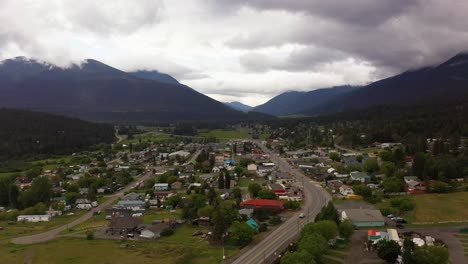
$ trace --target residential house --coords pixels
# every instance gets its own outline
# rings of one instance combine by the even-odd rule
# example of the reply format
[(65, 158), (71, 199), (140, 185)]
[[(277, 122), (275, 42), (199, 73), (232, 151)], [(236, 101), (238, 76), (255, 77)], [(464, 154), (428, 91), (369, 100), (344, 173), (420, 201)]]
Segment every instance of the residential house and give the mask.
[(183, 183), (179, 181), (177, 181), (171, 184), (171, 189), (174, 190), (180, 190), (182, 187)]
[(273, 183), (269, 185), (269, 189), (275, 192), (275, 194), (279, 196), (282, 195), (286, 195), (287, 193), (284, 185), (283, 184)]
[(144, 201), (138, 200), (120, 200), (117, 205), (118, 207), (123, 208), (130, 209), (134, 211), (140, 211), (145, 209), (146, 204)]
[(106, 212), (106, 219), (108, 219), (108, 220), (114, 217), (131, 217), (133, 213), (133, 210), (131, 209), (117, 207), (113, 207), (115, 208), (106, 209), (105, 214)]
[(215, 166), (223, 166), (224, 164), (224, 155), (216, 155), (215, 158)]
[(421, 181), (418, 177), (414, 176), (405, 176), (404, 179), (406, 185), (405, 188), (409, 193), (422, 193), (426, 192), (426, 188), (425, 183)]
[(47, 222), (51, 220), (52, 216), (47, 214), (48, 215), (20, 215), (17, 217), (17, 221), (20, 222), (20, 221), (29, 222), (34, 222), (32, 223), (39, 222)]
[(106, 233), (111, 233), (112, 235), (117, 234), (124, 235), (130, 233), (136, 233), (138, 228), (142, 223), (143, 225), (143, 220), (138, 218), (130, 217), (117, 217), (111, 219), (107, 230)]
[(167, 183), (156, 183), (154, 186), (154, 190), (157, 191), (164, 191), (169, 189), (169, 184)]
[(370, 182), (370, 176), (363, 172), (355, 171), (354, 171), (350, 173), (350, 179), (353, 181), (358, 181), (363, 183), (368, 182)]
[(340, 194), (344, 196), (350, 195), (354, 194), (353, 188), (351, 186), (345, 185), (341, 185), (339, 188)]
[(254, 163), (250, 163), (252, 164), (248, 164), (247, 169), (249, 172), (256, 172), (257, 170), (257, 165)]
[(212, 170), (212, 173), (218, 173), (222, 170), (217, 166), (214, 166)]
[(209, 181), (213, 180), (214, 176), (214, 174), (210, 174), (212, 173), (208, 174), (203, 174), (199, 176), (199, 179), (203, 181)]

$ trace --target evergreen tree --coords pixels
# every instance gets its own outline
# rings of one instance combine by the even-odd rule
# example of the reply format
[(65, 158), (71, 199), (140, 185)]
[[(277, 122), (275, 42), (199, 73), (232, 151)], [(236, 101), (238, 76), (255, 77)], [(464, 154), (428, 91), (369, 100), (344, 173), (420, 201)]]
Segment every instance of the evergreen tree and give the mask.
[(225, 181), (224, 174), (223, 172), (220, 172), (218, 178), (218, 188), (220, 189), (224, 189), (225, 185)]

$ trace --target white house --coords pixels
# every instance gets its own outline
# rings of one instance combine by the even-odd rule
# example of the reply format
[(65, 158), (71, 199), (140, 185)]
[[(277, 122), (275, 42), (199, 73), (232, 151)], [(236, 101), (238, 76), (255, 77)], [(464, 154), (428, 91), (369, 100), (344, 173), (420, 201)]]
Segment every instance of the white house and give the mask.
[(156, 183), (154, 186), (154, 190), (162, 191), (170, 189), (169, 188), (169, 184), (167, 183)]
[(257, 165), (254, 163), (250, 164), (248, 164), (247, 169), (249, 171), (257, 171)]
[(216, 166), (214, 166), (212, 170), (213, 173), (219, 173), (220, 172), (220, 168)]
[(331, 174), (335, 172), (336, 170), (333, 168), (329, 168), (327, 171), (327, 173)]
[(339, 187), (340, 194), (342, 194), (344, 196), (350, 195), (354, 194), (354, 192), (351, 186), (343, 185)]
[(32, 222), (47, 222), (51, 220), (52, 216), (50, 215), (19, 215), (17, 218), (18, 223), (19, 222), (21, 221)]

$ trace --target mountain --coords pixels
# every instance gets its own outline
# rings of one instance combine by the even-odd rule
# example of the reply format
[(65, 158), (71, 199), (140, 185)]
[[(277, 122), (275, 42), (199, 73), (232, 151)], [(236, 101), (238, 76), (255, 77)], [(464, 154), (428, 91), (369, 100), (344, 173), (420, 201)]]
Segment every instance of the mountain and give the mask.
[[(115, 139), (113, 126), (108, 124), (97, 124), (73, 118), (37, 112), (13, 109), (0, 109), (0, 122), (3, 128), (0, 131), (0, 156), (3, 160), (18, 157), (32, 157), (62, 154), (69, 154), (86, 149), (92, 145), (103, 143), (112, 143)], [(0, 166), (3, 169), (6, 163), (2, 163)]]
[(468, 53), (461, 53), (437, 66), (421, 68), (417, 70), (407, 71), (401, 74), (375, 82), (349, 93), (337, 96), (325, 103), (313, 105), (300, 113), (309, 115), (330, 113), (354, 110), (364, 109), (377, 106), (397, 106), (420, 105), (451, 102), (457, 100), (464, 100), (468, 99)]
[(107, 65), (95, 60), (86, 60), (80, 65), (74, 64), (66, 68), (62, 68), (54, 65), (20, 57), (6, 60), (0, 63), (0, 107), (28, 109), (77, 117), (88, 120), (121, 123), (139, 123), (165, 121), (197, 121), (240, 120), (254, 117), (232, 109), (217, 101), (196, 91), (185, 85), (162, 82), (140, 78)]
[(257, 106), (252, 110), (273, 115), (280, 116), (298, 114), (315, 105), (320, 105), (337, 96), (357, 90), (359, 87), (345, 86), (338, 86), (336, 87), (319, 89), (307, 92), (292, 91), (283, 93), (273, 98), (264, 104)]
[(223, 103), (227, 106), (235, 110), (236, 110), (244, 112), (248, 112), (252, 110), (254, 108), (250, 106), (236, 101), (234, 102), (229, 102)]
[(167, 74), (159, 72), (160, 71), (156, 71), (138, 70), (140, 71), (130, 72), (128, 73), (139, 78), (150, 80), (153, 80), (165, 83), (174, 84), (180, 84), (175, 78)]

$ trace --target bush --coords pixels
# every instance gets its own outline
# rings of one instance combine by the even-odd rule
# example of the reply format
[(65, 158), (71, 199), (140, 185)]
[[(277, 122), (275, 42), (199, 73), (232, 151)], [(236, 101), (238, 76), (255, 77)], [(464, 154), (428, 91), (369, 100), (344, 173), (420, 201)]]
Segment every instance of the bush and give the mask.
[(277, 225), (281, 223), (282, 222), (280, 217), (278, 216), (274, 216), (270, 218), (269, 223), (271, 225)]
[(174, 234), (174, 230), (173, 229), (168, 227), (169, 228), (165, 228), (161, 231), (160, 235), (163, 236), (170, 236)]
[(259, 228), (259, 232), (265, 232), (269, 229), (268, 228), (267, 224), (263, 223), (261, 224), (260, 224)]
[(386, 216), (391, 214), (393, 215), (397, 215), (399, 211), (395, 208), (386, 206), (384, 207), (379, 208), (381, 213), (382, 213), (382, 215)]
[(284, 203), (284, 207), (287, 209), (299, 209), (300, 207), (300, 203), (297, 201), (288, 201)]
[(94, 240), (94, 231), (89, 231), (87, 232), (86, 233), (86, 240)]

